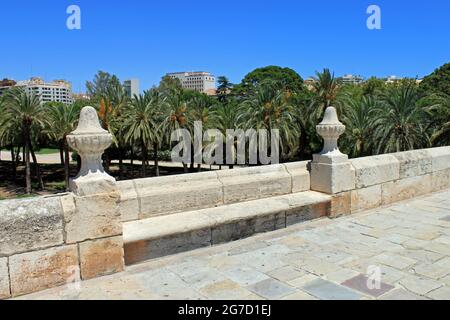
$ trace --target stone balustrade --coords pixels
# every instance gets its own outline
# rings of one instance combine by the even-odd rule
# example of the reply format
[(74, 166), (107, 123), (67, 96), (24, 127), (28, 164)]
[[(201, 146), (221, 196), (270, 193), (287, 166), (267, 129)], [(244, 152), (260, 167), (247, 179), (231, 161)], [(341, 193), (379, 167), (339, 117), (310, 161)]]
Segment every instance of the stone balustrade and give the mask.
[[(450, 187), (450, 147), (433, 148), (353, 159), (349, 159), (337, 149), (337, 139), (342, 130), (333, 109), (328, 109), (326, 118), (319, 129), (328, 140), (322, 153), (315, 156), (313, 162), (298, 162), (276, 165), (125, 181), (117, 182), (102, 170), (100, 154), (94, 145), (97, 134), (103, 135), (101, 149), (107, 145), (108, 133), (100, 130), (95, 110), (88, 108), (83, 110), (88, 127), (82, 120), (79, 129), (70, 137), (71, 144), (83, 152), (92, 165), (87, 165), (76, 179), (72, 181), (73, 192), (61, 195), (28, 199), (0, 201), (0, 299), (24, 294), (64, 284), (122, 271), (124, 266), (123, 222), (131, 221), (188, 211), (195, 215), (195, 210), (218, 207), (221, 215), (227, 215), (226, 206), (233, 204), (314, 190), (326, 193), (332, 198), (328, 216), (335, 217), (373, 208), (448, 188)], [(93, 154), (79, 144), (92, 142)], [(233, 211), (229, 214), (238, 215), (242, 213)]]

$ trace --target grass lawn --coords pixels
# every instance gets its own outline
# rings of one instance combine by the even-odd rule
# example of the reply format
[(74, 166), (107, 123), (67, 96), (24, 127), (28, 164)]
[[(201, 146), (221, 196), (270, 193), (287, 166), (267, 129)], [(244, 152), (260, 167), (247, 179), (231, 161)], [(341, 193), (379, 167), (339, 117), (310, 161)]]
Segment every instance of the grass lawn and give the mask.
[[(38, 151), (34, 152), (38, 155), (46, 155), (59, 153), (59, 151), (58, 149), (50, 148), (43, 148)], [(9, 153), (9, 150), (5, 149), (0, 149), (0, 151), (6, 152), (8, 151)]]

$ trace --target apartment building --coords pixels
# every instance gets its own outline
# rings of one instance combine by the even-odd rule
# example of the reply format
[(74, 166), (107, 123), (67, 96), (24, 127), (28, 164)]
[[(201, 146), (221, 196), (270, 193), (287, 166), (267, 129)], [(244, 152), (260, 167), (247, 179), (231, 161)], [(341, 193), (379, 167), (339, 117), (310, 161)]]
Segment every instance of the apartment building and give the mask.
[(193, 90), (204, 93), (212, 95), (216, 93), (216, 81), (215, 76), (208, 72), (178, 72), (174, 73), (169, 73), (165, 75), (174, 79), (179, 79), (183, 88)]
[(364, 82), (364, 78), (358, 75), (357, 76), (350, 74), (346, 74), (348, 75), (344, 75), (342, 78), (338, 79), (344, 84), (360, 84)]
[(123, 86), (126, 93), (128, 97), (132, 98), (135, 95), (139, 95), (140, 91), (139, 79), (131, 79), (129, 80), (124, 81)]
[(6, 92), (9, 89), (13, 87), (21, 87), (25, 88), (28, 92), (32, 92), (40, 97), (41, 103), (52, 102), (60, 102), (65, 104), (69, 104), (73, 103), (72, 87), (70, 83), (64, 80), (55, 80), (49, 83), (47, 83), (42, 79), (38, 77), (34, 77), (29, 80), (20, 81), (8, 80), (6, 79), (0, 82), (0, 96)]

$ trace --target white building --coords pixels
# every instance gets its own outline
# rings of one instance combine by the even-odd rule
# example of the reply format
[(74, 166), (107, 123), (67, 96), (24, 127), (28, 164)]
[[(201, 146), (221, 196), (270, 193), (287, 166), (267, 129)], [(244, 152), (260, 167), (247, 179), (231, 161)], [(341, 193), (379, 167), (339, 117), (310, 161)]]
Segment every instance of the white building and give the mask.
[(344, 75), (340, 80), (341, 80), (343, 84), (360, 84), (364, 82), (364, 78), (360, 76), (355, 76), (351, 74), (346, 74), (348, 75)]
[(174, 79), (179, 79), (183, 88), (197, 91), (212, 95), (214, 95), (216, 91), (216, 81), (215, 76), (208, 72), (178, 72), (174, 73), (169, 73), (166, 75)]
[(139, 95), (140, 93), (140, 87), (139, 80), (137, 79), (132, 79), (124, 81), (123, 86), (126, 93), (128, 97), (132, 98), (135, 95)]
[(25, 88), (28, 92), (32, 92), (40, 97), (41, 103), (52, 102), (60, 102), (66, 104), (70, 104), (74, 102), (72, 91), (72, 87), (70, 83), (64, 80), (55, 80), (50, 83), (46, 83), (42, 78), (34, 77), (29, 80), (21, 81), (16, 82), (11, 80), (5, 80), (0, 82), (0, 96), (7, 90), (13, 87), (21, 87)]

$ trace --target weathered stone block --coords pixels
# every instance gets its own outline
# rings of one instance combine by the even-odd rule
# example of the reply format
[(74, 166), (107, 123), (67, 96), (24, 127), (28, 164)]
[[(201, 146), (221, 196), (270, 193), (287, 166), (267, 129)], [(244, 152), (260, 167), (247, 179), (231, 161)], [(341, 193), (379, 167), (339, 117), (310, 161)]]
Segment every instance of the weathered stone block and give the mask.
[(356, 189), (351, 192), (352, 199), (351, 200), (351, 209), (352, 213), (355, 212), (369, 209), (379, 207), (381, 204), (382, 198), (381, 184), (361, 189)]
[(0, 202), (0, 256), (7, 256), (23, 252), (41, 249), (52, 246), (56, 246), (63, 243), (63, 214), (60, 197), (36, 197), (38, 198), (15, 200), (6, 200)]
[(66, 237), (66, 243), (72, 243), (81, 242), (86, 240), (114, 236), (122, 234), (122, 226), (121, 217), (118, 205), (120, 198), (119, 193), (111, 193), (84, 197), (78, 197), (69, 195), (64, 201), (64, 213)]
[(125, 261), (126, 265), (130, 265), (152, 259), (160, 257), (205, 247), (211, 246), (211, 232), (210, 228), (204, 228), (206, 229), (194, 230), (182, 233), (169, 234), (159, 237), (139, 240), (125, 243)]
[(450, 146), (446, 146), (448, 147), (443, 147), (427, 149), (427, 150), (431, 157), (432, 163), (432, 171), (435, 172), (441, 171), (443, 170), (450, 169)]
[(363, 188), (399, 179), (400, 164), (396, 157), (392, 155), (381, 155), (377, 156), (373, 156), (353, 159), (349, 160), (355, 170), (355, 188)]
[(295, 193), (310, 190), (310, 173), (308, 167), (310, 162), (306, 161), (301, 162), (297, 162), (289, 163), (284, 164), (287, 171), (292, 177), (292, 193)]
[(448, 169), (447, 169), (435, 172), (432, 173), (432, 191), (438, 191), (443, 190), (450, 187), (450, 168)]
[(211, 207), (219, 205), (223, 203), (223, 198), (222, 185), (218, 179), (216, 172), (199, 173), (143, 179), (139, 179), (135, 180), (136, 189), (141, 203), (140, 219), (149, 218), (155, 216)]
[(399, 161), (400, 165), (400, 179), (419, 176), (427, 174), (432, 172), (432, 158), (428, 150), (423, 149), (419, 150), (415, 150), (398, 153), (391, 154)]
[(330, 207), (330, 212), (329, 214), (330, 218), (336, 218), (344, 215), (348, 215), (351, 214), (351, 192), (344, 192), (335, 195), (332, 197)]
[(432, 192), (432, 175), (428, 174), (399, 180), (382, 184), (382, 204), (388, 204), (399, 201), (419, 196), (425, 194)]
[(224, 203), (228, 204), (251, 200), (253, 200), (291, 193), (292, 191), (292, 186), (291, 177), (283, 165), (268, 165), (270, 166), (255, 167), (221, 171), (218, 172), (219, 180), (223, 183)]
[(11, 296), (10, 291), (9, 275), (8, 264), (8, 259), (6, 258), (0, 258), (0, 299), (6, 299), (10, 297)]
[(311, 165), (311, 190), (332, 194), (338, 193), (351, 190), (355, 188), (355, 171), (349, 162), (331, 164), (312, 162)]
[(120, 192), (120, 199), (119, 208), (123, 222), (131, 221), (139, 219), (139, 213), (140, 211), (139, 206), (139, 202), (138, 197), (133, 180), (129, 180), (125, 181), (121, 181), (117, 182), (117, 186)]
[(286, 211), (286, 225), (287, 227), (295, 224), (315, 219), (322, 217), (328, 216), (330, 209), (330, 200), (325, 202), (308, 205), (303, 206)]
[(81, 275), (82, 279), (88, 279), (119, 272), (124, 271), (124, 255), (123, 240), (121, 236), (117, 237), (114, 237), (84, 242), (79, 244), (80, 255)]
[(76, 245), (69, 245), (37, 251), (11, 256), (9, 259), (9, 265), (11, 281), (11, 290), (13, 296), (21, 295), (38, 291), (79, 280), (79, 272), (78, 251)]

